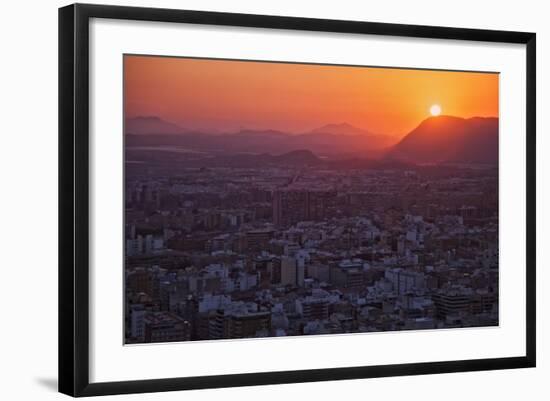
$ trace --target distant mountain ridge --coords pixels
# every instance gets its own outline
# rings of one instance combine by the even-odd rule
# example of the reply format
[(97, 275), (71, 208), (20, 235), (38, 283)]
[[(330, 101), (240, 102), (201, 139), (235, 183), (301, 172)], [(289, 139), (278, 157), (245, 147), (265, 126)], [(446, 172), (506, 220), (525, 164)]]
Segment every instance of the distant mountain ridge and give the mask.
[(350, 124), (346, 123), (341, 123), (337, 124), (328, 124), (309, 131), (309, 134), (326, 134), (351, 135), (356, 135), (375, 136), (371, 132), (354, 126)]
[(486, 117), (463, 118), (450, 116), (439, 116), (429, 118), (421, 122), (419, 126), (409, 133), (386, 154), (386, 158), (420, 164), (425, 163), (477, 163), (496, 164), (498, 160), (498, 135), (499, 125), (498, 118)]
[(276, 130), (261, 130), (243, 129), (237, 132), (221, 134), (189, 130), (156, 117), (137, 117), (126, 120), (126, 146), (177, 146), (200, 150), (218, 150), (222, 149), (235, 153), (268, 153), (279, 154), (306, 149), (320, 155), (331, 154), (342, 154), (367, 152), (380, 155), (381, 151), (396, 143), (393, 138), (383, 135), (374, 135), (369, 132), (346, 123), (338, 124), (329, 124), (302, 134), (292, 134)]
[(176, 147), (205, 152), (222, 152), (246, 159), (245, 155), (264, 155), (267, 161), (273, 155), (283, 155), (288, 153), (309, 151), (313, 155), (344, 159), (373, 159), (382, 158), (387, 161), (393, 161), (411, 164), (472, 163), (493, 164), (498, 163), (498, 118), (484, 117), (463, 118), (450, 116), (440, 116), (427, 118), (397, 143), (392, 138), (382, 135), (376, 135), (346, 123), (328, 124), (302, 134), (292, 134), (276, 130), (264, 130), (242, 129), (238, 132), (221, 134), (188, 130), (177, 125), (153, 116), (132, 118), (126, 121), (126, 147)]
[(167, 134), (169, 135), (186, 133), (188, 131), (174, 123), (168, 122), (156, 116), (138, 116), (140, 117), (128, 118), (125, 122), (125, 133), (128, 133), (136, 135), (152, 135)]

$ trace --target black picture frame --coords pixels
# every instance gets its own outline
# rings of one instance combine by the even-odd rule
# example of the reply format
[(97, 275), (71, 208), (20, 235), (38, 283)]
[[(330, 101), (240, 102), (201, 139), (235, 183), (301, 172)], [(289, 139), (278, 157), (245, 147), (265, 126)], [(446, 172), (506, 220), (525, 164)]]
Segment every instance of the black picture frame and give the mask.
[[(75, 4), (59, 8), (59, 391), (72, 396), (87, 396), (227, 387), (366, 378), (534, 367), (536, 362), (535, 268), (536, 218), (535, 189), (536, 81), (536, 33), (455, 28), (274, 16), (97, 5)], [(92, 18), (170, 22), (179, 23), (361, 34), (525, 44), (526, 48), (526, 147), (527, 157), (526, 272), (526, 355), (518, 357), (339, 368), (142, 380), (115, 382), (89, 383), (89, 221), (89, 99), (88, 63), (89, 59), (89, 22)]]

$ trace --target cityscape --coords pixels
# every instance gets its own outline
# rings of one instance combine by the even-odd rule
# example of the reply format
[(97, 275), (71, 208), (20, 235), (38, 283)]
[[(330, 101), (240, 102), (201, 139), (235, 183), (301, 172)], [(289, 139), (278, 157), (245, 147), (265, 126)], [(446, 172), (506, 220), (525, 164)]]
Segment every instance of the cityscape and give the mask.
[[(471, 73), (473, 97), (480, 86), (476, 79), (488, 79), (496, 109), (444, 114), (445, 96), (436, 104), (429, 103), (424, 116), (413, 116), (406, 134), (374, 134), (343, 119), (332, 122), (315, 117), (306, 129), (300, 126), (252, 127), (252, 119), (241, 126), (217, 121), (206, 127), (204, 119), (175, 121), (152, 106), (164, 102), (133, 87), (132, 75), (140, 62), (215, 63), (219, 61), (125, 56), (125, 266), (125, 344), (208, 340), (499, 326), (498, 116), (498, 75)], [(177, 96), (205, 97), (218, 109), (224, 106), (223, 94), (205, 93), (215, 79), (228, 80), (222, 73), (203, 82), (195, 78), (193, 90)], [(431, 71), (400, 70), (406, 79), (424, 79)], [(455, 73), (468, 80), (468, 73), (432, 72), (452, 81)], [(293, 65), (280, 63), (280, 68), (293, 75)], [(370, 68), (350, 67), (362, 74), (369, 74)], [(261, 70), (266, 63), (248, 63)], [(289, 110), (286, 120), (298, 121)], [(150, 104), (131, 99), (152, 99)], [(282, 85), (275, 72), (271, 79)], [(253, 78), (243, 70), (243, 80)], [(256, 114), (264, 116), (259, 105)]]

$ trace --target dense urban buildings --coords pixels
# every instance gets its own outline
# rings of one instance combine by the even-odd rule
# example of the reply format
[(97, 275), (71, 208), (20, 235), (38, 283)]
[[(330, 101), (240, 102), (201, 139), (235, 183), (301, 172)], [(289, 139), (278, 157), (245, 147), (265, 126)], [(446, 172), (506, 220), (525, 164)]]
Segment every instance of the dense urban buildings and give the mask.
[(126, 343), (133, 343), (222, 339), (489, 326), (498, 324), (498, 171), (495, 166), (411, 165), (384, 163), (367, 167), (315, 162), (305, 152), (290, 163), (278, 161), (252, 164), (234, 161), (226, 166), (217, 166), (207, 154), (171, 157), (168, 150), (136, 148), (126, 149), (125, 238)]

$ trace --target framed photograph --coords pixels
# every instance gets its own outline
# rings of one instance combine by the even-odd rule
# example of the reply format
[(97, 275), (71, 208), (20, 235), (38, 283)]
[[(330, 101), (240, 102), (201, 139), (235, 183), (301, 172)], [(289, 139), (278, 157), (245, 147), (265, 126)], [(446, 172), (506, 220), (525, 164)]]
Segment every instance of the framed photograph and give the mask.
[(74, 396), (83, 396), (534, 367), (535, 357), (535, 33), (256, 15), (78, 4), (59, 9), (59, 391)]

